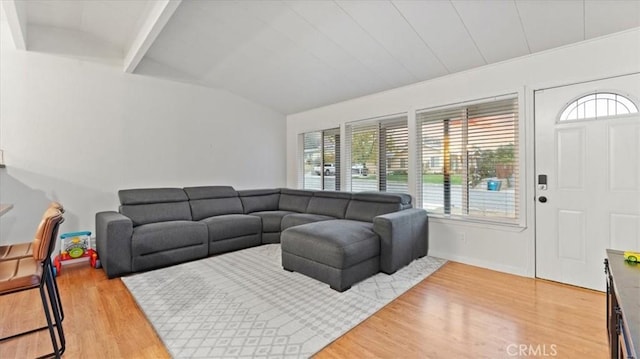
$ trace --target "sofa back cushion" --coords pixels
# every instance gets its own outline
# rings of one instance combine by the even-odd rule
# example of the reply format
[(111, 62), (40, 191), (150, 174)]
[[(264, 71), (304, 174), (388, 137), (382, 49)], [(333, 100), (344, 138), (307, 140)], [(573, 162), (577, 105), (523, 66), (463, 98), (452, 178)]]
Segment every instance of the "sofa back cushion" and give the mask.
[(180, 220), (192, 220), (191, 213), (186, 193), (181, 188), (150, 188), (146, 189), (135, 189), (119, 190), (118, 195), (121, 203), (120, 212), (131, 219), (134, 226), (151, 223)]
[(188, 197), (192, 216), (196, 221), (215, 216), (229, 214), (243, 214), (243, 209), (242, 202), (234, 188), (230, 186), (204, 186), (202, 187), (186, 187), (184, 190)]
[(323, 215), (334, 217), (340, 219), (345, 219), (345, 212), (351, 197), (351, 193), (346, 192), (316, 191), (310, 200), (307, 209), (307, 213)]
[(361, 192), (359, 193), (353, 193), (352, 198), (347, 208), (345, 218), (348, 219), (369, 222), (373, 222), (373, 218), (379, 215), (395, 212), (412, 207), (411, 202), (411, 196), (407, 194), (399, 193), (373, 192)]
[(283, 188), (279, 191), (281, 191), (279, 203), (279, 210), (297, 212), (302, 213), (306, 212), (309, 202), (313, 195), (313, 191), (305, 190), (301, 190), (287, 189)]
[(263, 211), (271, 211), (278, 210), (280, 195), (280, 189), (259, 189), (257, 190), (242, 190), (238, 191), (244, 210), (244, 214)]

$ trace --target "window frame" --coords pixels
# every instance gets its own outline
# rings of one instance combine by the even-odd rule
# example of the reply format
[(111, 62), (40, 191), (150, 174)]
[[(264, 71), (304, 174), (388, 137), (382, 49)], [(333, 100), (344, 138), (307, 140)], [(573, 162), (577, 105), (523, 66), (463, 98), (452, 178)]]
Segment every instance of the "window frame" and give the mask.
[[(304, 132), (299, 134), (300, 147), (298, 153), (298, 162), (299, 166), (298, 177), (298, 187), (302, 189), (329, 191), (340, 191), (342, 186), (341, 183), (341, 129), (339, 127)], [(321, 170), (319, 175), (320, 179), (320, 188), (305, 188), (306, 181), (305, 172), (305, 136), (309, 134), (320, 134), (320, 166)], [(325, 140), (326, 136), (334, 136), (334, 169), (335, 167), (334, 178), (335, 184), (333, 189), (326, 189), (325, 173), (324, 169), (325, 165), (325, 155), (326, 151)]]
[[(516, 185), (513, 205), (516, 209), (515, 218), (485, 216), (475, 216), (469, 213), (467, 208), (467, 214), (448, 214), (436, 212), (429, 212), (429, 214), (436, 222), (453, 220), (462, 224), (473, 226), (496, 226), (496, 228), (511, 228), (516, 231), (520, 231), (526, 228), (527, 208), (528, 204), (525, 197), (527, 183), (525, 173), (527, 169), (525, 158), (527, 154), (525, 150), (526, 137), (525, 133), (526, 129), (524, 95), (524, 89), (519, 91), (454, 103), (446, 105), (423, 108), (415, 111), (415, 132), (413, 136), (415, 140), (416, 161), (413, 170), (415, 170), (415, 180), (416, 208), (423, 208), (424, 198), (423, 187), (423, 166), (422, 121), (419, 116), (424, 113), (440, 111), (469, 109), (469, 107), (511, 99), (515, 100), (517, 109), (514, 113), (516, 117), (515, 122), (514, 146), (518, 156), (514, 159), (514, 165), (517, 166)], [(470, 176), (468, 168), (469, 153), (466, 154), (464, 162), (466, 167), (464, 177), (468, 179)], [(463, 136), (467, 136), (464, 140), (466, 149), (468, 138), (468, 126)], [(471, 188), (467, 180), (466, 190)]]

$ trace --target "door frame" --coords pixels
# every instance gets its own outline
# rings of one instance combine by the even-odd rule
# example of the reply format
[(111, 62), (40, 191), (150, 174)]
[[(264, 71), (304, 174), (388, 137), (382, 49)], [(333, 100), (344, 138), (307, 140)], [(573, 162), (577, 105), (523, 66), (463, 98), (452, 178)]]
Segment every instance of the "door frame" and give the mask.
[[(538, 232), (536, 226), (537, 215), (536, 211), (537, 193), (537, 177), (536, 138), (536, 112), (535, 93), (539, 91), (550, 90), (565, 87), (618, 78), (627, 76), (640, 74), (640, 71), (613, 74), (608, 76), (592, 78), (575, 82), (568, 83), (565, 81), (551, 81), (533, 85), (525, 90), (525, 100), (527, 105), (526, 114), (530, 120), (525, 122), (525, 129), (528, 134), (525, 139), (528, 150), (525, 156), (530, 162), (532, 166), (521, 167), (532, 172), (525, 173), (525, 187), (527, 202), (525, 207), (532, 210), (531, 222), (527, 224), (532, 226), (533, 239), (530, 245), (530, 258), (533, 270), (533, 277), (541, 279), (538, 275), (538, 267), (537, 248)], [(640, 99), (633, 98), (637, 104)], [(558, 109), (559, 115), (563, 109)], [(576, 95), (574, 100), (581, 95)], [(603, 252), (603, 260), (605, 255)]]

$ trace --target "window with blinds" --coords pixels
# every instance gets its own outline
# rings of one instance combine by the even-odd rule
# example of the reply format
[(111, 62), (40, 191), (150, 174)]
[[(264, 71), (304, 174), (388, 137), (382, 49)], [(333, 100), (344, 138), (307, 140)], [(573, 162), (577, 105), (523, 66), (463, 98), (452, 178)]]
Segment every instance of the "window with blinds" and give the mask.
[(379, 120), (356, 122), (347, 124), (346, 129), (347, 143), (346, 147), (349, 152), (347, 156), (349, 169), (347, 178), (352, 192), (372, 191), (408, 192), (408, 132), (406, 116), (398, 116)]
[(302, 134), (303, 149), (302, 157), (302, 161), (300, 178), (302, 179), (302, 188), (306, 189), (323, 190), (340, 190), (340, 128), (311, 132)]
[(518, 107), (517, 98), (509, 98), (443, 109), (418, 111), (416, 117), (418, 136), (418, 162), (421, 168), (418, 172), (417, 189), (419, 203), (431, 213), (439, 213), (445, 215), (471, 217), (502, 222), (515, 223), (519, 217), (518, 148)]

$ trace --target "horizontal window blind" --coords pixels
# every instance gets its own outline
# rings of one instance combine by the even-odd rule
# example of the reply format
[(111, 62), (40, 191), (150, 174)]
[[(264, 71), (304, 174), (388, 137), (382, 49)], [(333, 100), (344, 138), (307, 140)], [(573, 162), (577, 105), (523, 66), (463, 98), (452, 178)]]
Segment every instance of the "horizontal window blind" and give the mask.
[(351, 123), (346, 126), (347, 141), (346, 146), (348, 153), (348, 165), (350, 169), (347, 176), (351, 191), (357, 192), (362, 191), (389, 191), (408, 192), (407, 180), (408, 170), (408, 132), (406, 115), (378, 120)]
[(460, 108), (429, 113), (421, 113), (416, 116), (419, 139), (417, 143), (420, 147), (418, 151), (422, 166), (417, 183), (419, 187), (417, 192), (422, 201), (423, 207), (431, 212), (450, 214), (462, 214), (462, 174), (464, 145), (463, 138), (463, 122), (466, 114)]
[(324, 168), (323, 175), (323, 190), (331, 190), (335, 191), (340, 190), (340, 175), (341, 171), (340, 160), (340, 130), (338, 129), (327, 130), (322, 132), (323, 142), (323, 164)]
[(385, 142), (380, 148), (384, 148), (385, 150), (380, 150), (381, 159), (381, 163), (380, 167), (385, 169), (387, 175), (380, 178), (380, 187), (390, 192), (399, 192), (408, 193), (408, 130), (406, 117), (398, 120), (382, 122), (380, 126), (381, 130), (380, 140)]
[(300, 166), (302, 172), (298, 177), (303, 179), (301, 187), (305, 189), (322, 190), (340, 190), (340, 130), (338, 128), (321, 131), (310, 132), (302, 134), (302, 162)]
[(321, 142), (322, 132), (318, 131), (318, 132), (303, 133), (303, 162), (302, 166), (303, 170), (303, 188), (305, 189), (322, 190), (322, 183), (320, 179), (320, 173), (318, 172), (322, 167), (322, 140)]
[(350, 183), (350, 187), (352, 192), (369, 191), (378, 191), (378, 184), (376, 180), (379, 173), (378, 169), (379, 155), (379, 128), (378, 124), (368, 125), (354, 125), (356, 126), (347, 125), (350, 129), (350, 138), (347, 144), (350, 149), (351, 163), (351, 170), (348, 176)]
[(519, 218), (518, 117), (518, 106), (516, 98), (508, 98), (488, 102), (437, 110), (419, 111), (416, 116), (418, 132), (418, 156), (421, 169), (418, 179), (417, 193), (422, 207), (433, 213), (440, 213), (445, 215), (466, 216), (498, 221), (513, 222)]

